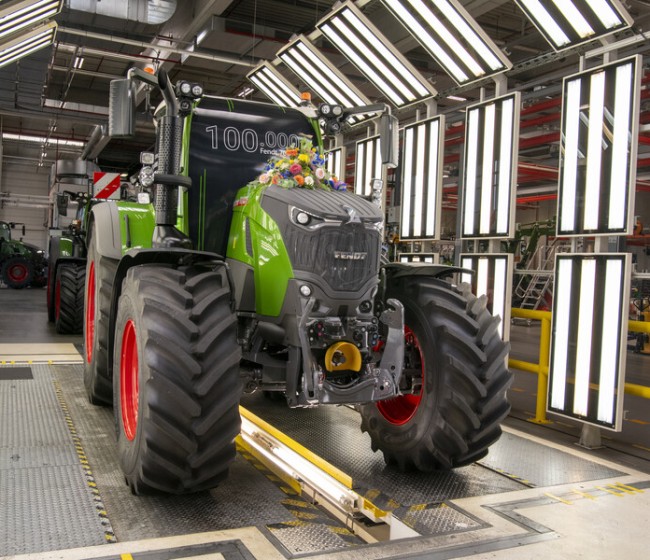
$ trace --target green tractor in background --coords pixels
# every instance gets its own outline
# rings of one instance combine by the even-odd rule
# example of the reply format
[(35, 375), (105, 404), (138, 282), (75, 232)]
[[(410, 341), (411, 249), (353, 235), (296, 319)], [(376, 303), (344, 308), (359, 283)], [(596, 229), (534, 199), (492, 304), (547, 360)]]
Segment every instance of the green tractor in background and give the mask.
[(47, 282), (47, 263), (44, 251), (33, 245), (12, 239), (11, 230), (18, 225), (23, 225), (23, 237), (25, 233), (25, 225), (9, 222), (0, 221), (0, 275), (4, 283), (10, 288), (21, 289), (28, 286), (37, 287), (44, 287)]
[(163, 70), (155, 77), (133, 68), (126, 79), (111, 82), (109, 133), (116, 138), (134, 133), (136, 81), (160, 88), (165, 104), (156, 114), (157, 141), (154, 165), (144, 170), (153, 195), (153, 205), (111, 200), (91, 207), (88, 219), (84, 325), (84, 382), (91, 403), (114, 406), (120, 466), (134, 494), (153, 492), (184, 493), (212, 488), (224, 478), (235, 455), (234, 440), (240, 430), (239, 404), (242, 391), (262, 390), (285, 397), (288, 407), (311, 407), (323, 404), (354, 404), (361, 413), (361, 429), (369, 433), (373, 449), (382, 451), (386, 462), (404, 470), (450, 469), (481, 459), (501, 434), (500, 424), (510, 410), (505, 394), (513, 378), (505, 365), (509, 346), (498, 336), (498, 321), (487, 309), (485, 297), (475, 298), (466, 286), (456, 286), (449, 280), (459, 269), (434, 265), (381, 264), (382, 209), (365, 198), (331, 188), (339, 185), (323, 170), (319, 118), (329, 130), (339, 129), (353, 113), (381, 113), (383, 160), (390, 161), (397, 144), (396, 121), (385, 104), (349, 109), (327, 106), (292, 109), (249, 101), (202, 97), (201, 87), (183, 82), (174, 88)]

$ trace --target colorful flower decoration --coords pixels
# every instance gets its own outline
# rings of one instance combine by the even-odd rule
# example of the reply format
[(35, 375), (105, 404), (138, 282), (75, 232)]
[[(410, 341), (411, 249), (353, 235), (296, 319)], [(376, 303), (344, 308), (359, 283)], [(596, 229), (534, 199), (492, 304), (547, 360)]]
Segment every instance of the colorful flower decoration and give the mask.
[(263, 173), (258, 176), (256, 180), (252, 181), (248, 186), (258, 186), (272, 184), (285, 188), (292, 188), (296, 187), (310, 189), (338, 190), (343, 191), (347, 190), (347, 184), (328, 172), (324, 166), (326, 162), (326, 155), (321, 155), (308, 139), (301, 139), (298, 147), (291, 147), (285, 150), (282, 156), (273, 156), (266, 165)]

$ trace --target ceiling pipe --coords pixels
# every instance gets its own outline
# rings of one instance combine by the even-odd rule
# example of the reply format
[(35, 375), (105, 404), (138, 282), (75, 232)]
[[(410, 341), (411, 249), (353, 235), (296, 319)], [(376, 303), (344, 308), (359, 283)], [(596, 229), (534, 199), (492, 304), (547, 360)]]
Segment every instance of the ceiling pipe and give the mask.
[[(193, 57), (210, 61), (235, 65), (245, 66), (251, 68), (255, 67), (263, 59), (259, 59), (256, 63), (229, 56), (212, 54), (203, 51), (182, 49), (171, 47), (162, 47), (159, 49), (182, 56)], [(94, 39), (126, 45), (138, 47), (144, 49), (152, 49), (151, 43), (110, 35), (58, 26), (58, 34), (65, 33), (72, 35), (79, 36), (88, 39)], [(142, 55), (148, 58), (157, 58), (152, 55)]]

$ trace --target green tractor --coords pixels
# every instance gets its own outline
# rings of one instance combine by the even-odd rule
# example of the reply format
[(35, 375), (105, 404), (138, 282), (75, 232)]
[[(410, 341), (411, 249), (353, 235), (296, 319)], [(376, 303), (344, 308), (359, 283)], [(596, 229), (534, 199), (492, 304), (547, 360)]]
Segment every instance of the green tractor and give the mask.
[(3, 282), (9, 287), (16, 289), (21, 289), (28, 286), (39, 287), (45, 287), (47, 280), (47, 263), (44, 251), (33, 245), (12, 239), (11, 230), (18, 225), (23, 225), (23, 235), (25, 235), (25, 225), (16, 223), (0, 221), (0, 274)]
[(334, 107), (289, 109), (250, 101), (202, 97), (200, 88), (183, 82), (174, 88), (163, 70), (155, 77), (133, 68), (126, 79), (111, 82), (110, 134), (120, 137), (132, 134), (136, 81), (161, 89), (165, 108), (156, 112), (157, 143), (154, 164), (149, 173), (154, 205), (109, 201), (92, 207), (88, 222), (84, 329), (85, 357), (84, 382), (91, 403), (113, 405), (120, 465), (134, 494), (154, 492), (183, 493), (213, 488), (224, 478), (235, 455), (234, 440), (240, 430), (239, 404), (242, 391), (262, 390), (284, 397), (289, 408), (351, 403), (361, 412), (361, 429), (369, 433), (373, 449), (382, 451), (386, 462), (402, 470), (450, 469), (477, 461), (500, 436), (500, 425), (510, 409), (505, 395), (512, 378), (506, 366), (508, 347), (498, 335), (498, 320), (487, 311), (485, 299), (449, 281), (457, 268), (427, 265), (385, 264), (381, 261), (382, 209), (361, 196), (333, 189), (321, 164), (322, 147), (310, 149), (304, 138), (320, 141), (319, 117), (334, 131), (356, 112), (383, 113), (381, 128), (386, 161), (396, 143), (396, 122), (384, 104), (346, 110)]

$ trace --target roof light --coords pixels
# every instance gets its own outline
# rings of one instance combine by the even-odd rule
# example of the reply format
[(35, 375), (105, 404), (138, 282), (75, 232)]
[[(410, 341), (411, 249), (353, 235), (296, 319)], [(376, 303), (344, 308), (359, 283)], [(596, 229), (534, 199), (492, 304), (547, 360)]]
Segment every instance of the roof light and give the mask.
[(299, 107), (301, 100), (301, 96), (299, 91), (294, 87), (268, 62), (263, 62), (248, 74), (247, 78), (258, 87), (260, 91), (269, 97), (272, 101), (281, 106), (294, 107)]
[(516, 0), (515, 1), (554, 49), (558, 50), (595, 39), (632, 25), (632, 19), (619, 0)]
[(505, 71), (512, 66), (510, 62), (462, 6), (455, 0), (381, 0), (390, 10), (451, 77), (459, 84), (464, 84)]
[(5, 8), (0, 9), (0, 39), (24, 29), (30, 28), (46, 19), (51, 17), (60, 12), (62, 8), (63, 0), (38, 0), (36, 1), (15, 3)]
[(429, 83), (361, 12), (352, 2), (349, 1), (320, 21), (316, 26), (345, 57), (354, 65), (397, 107), (403, 107), (435, 95), (436, 91)]
[(57, 26), (55, 22), (50, 22), (39, 26), (33, 30), (5, 43), (0, 46), (0, 67), (8, 65), (39, 50), (52, 44), (56, 33)]

